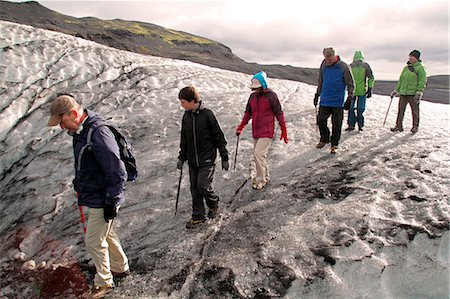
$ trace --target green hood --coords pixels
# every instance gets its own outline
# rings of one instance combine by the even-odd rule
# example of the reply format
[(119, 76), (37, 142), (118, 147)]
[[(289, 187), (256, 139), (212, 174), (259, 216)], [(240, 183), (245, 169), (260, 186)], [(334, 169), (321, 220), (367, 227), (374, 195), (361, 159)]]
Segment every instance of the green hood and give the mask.
[(356, 61), (363, 61), (364, 59), (364, 57), (362, 51), (357, 50), (357, 52), (356, 50), (353, 58), (354, 63)]

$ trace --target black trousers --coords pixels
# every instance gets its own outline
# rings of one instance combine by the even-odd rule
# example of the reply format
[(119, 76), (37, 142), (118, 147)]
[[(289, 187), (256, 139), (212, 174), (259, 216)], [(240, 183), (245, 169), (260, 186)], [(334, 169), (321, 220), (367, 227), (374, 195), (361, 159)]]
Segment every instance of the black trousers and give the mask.
[[(331, 146), (338, 146), (340, 138), (343, 119), (343, 115), (344, 115), (342, 107), (322, 107), (322, 105), (319, 109), (318, 121), (320, 134), (320, 142), (331, 142)], [(332, 122), (332, 134), (330, 139), (330, 131), (327, 122), (331, 114)]]
[(210, 209), (219, 207), (218, 206), (219, 197), (214, 193), (212, 186), (215, 166), (197, 167), (189, 165), (190, 187), (192, 198), (192, 219), (196, 219), (196, 220), (205, 218), (205, 213), (204, 200), (206, 204)]

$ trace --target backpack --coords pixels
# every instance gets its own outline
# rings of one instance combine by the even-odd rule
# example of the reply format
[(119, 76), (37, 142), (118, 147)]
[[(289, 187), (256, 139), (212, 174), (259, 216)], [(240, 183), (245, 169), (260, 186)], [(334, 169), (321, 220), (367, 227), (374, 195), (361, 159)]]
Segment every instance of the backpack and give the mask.
[[(138, 174), (138, 169), (137, 171), (136, 161), (133, 150), (130, 143), (125, 135), (116, 127), (112, 125), (108, 124), (102, 124), (98, 126), (90, 128), (87, 134), (87, 142), (85, 146), (90, 150), (92, 150), (92, 134), (95, 128), (103, 126), (107, 126), (113, 134), (115, 138), (119, 148), (120, 156), (121, 160), (124, 162), (126, 169), (128, 177), (127, 176), (127, 181), (136, 181)], [(81, 157), (79, 157), (79, 161), (81, 161)], [(83, 151), (82, 150), (80, 156), (81, 156)]]

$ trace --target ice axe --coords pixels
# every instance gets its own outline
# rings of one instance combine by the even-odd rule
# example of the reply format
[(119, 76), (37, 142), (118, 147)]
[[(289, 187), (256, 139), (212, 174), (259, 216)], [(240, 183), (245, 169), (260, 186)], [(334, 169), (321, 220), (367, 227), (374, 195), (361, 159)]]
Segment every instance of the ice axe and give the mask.
[(175, 215), (176, 217), (178, 205), (180, 192), (181, 183), (182, 179), (183, 171), (183, 166), (181, 166), (180, 173), (179, 181), (178, 185), (176, 201), (175, 210)]
[(388, 114), (388, 113), (390, 109), (390, 107), (392, 103), (393, 98), (391, 95), (390, 101), (386, 114), (383, 124), (384, 127), (386, 122)]

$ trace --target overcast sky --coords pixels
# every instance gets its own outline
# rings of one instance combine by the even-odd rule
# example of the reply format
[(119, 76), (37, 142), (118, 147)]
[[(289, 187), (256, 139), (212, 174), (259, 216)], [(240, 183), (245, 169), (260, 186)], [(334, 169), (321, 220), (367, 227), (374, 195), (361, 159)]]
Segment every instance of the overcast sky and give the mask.
[(58, 12), (77, 17), (92, 16), (104, 19), (114, 19), (135, 20), (152, 23), (173, 29), (184, 31), (220, 42), (231, 48), (236, 55), (249, 62), (255, 62), (263, 64), (286, 64), (301, 67), (319, 67), (322, 57), (321, 51), (325, 46), (333, 45), (343, 61), (350, 63), (355, 50), (362, 50), (377, 79), (397, 80), (410, 52), (414, 49), (420, 50), (429, 75), (449, 74), (449, 1), (423, 0), (380, 0), (376, 1), (352, 0), (331, 1), (327, 0), (297, 1), (292, 0), (252, 1), (244, 0), (210, 1), (59, 1), (38, 1), (43, 5)]

